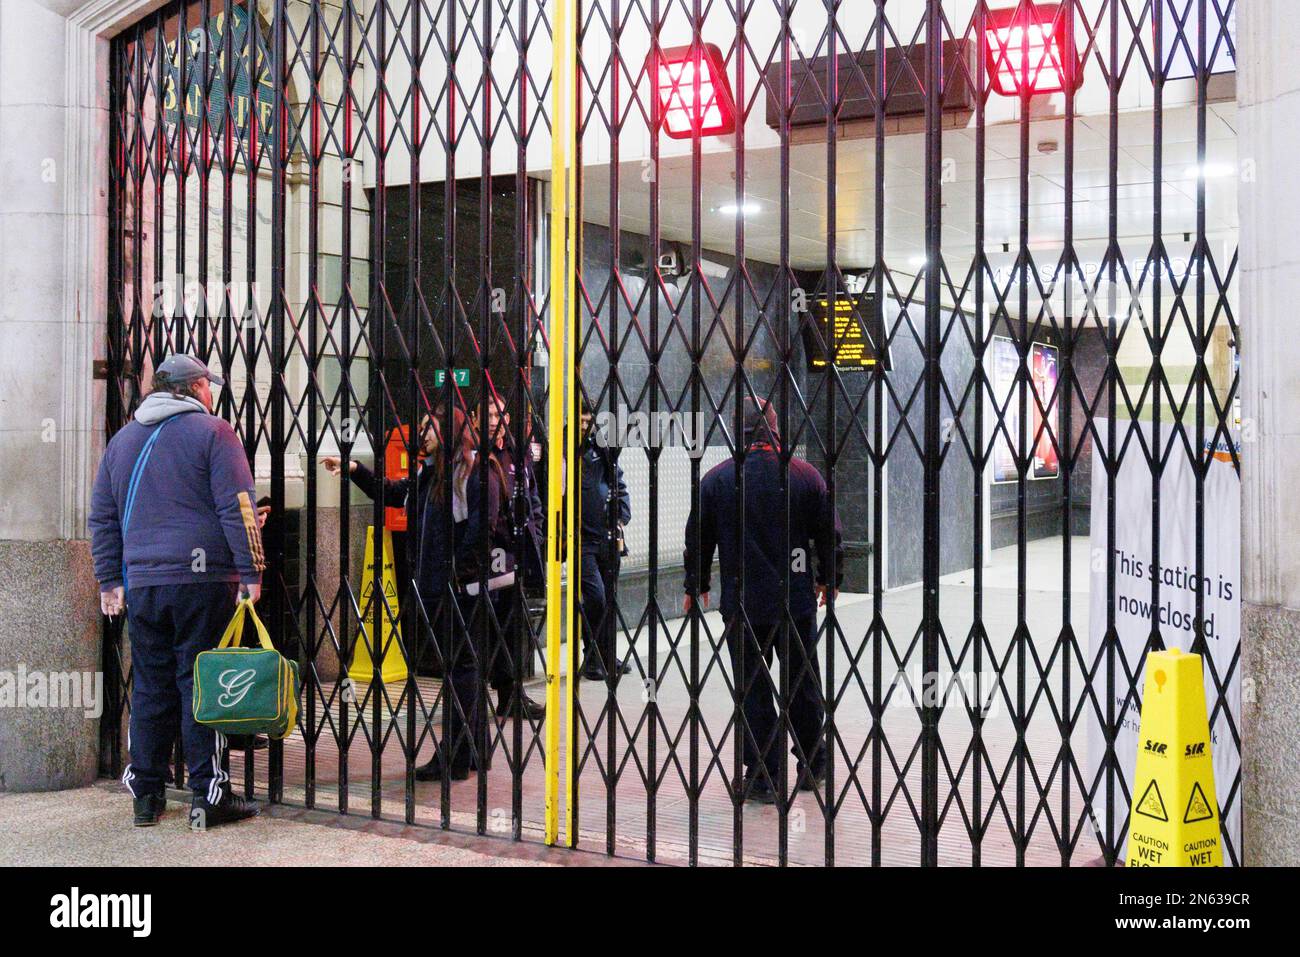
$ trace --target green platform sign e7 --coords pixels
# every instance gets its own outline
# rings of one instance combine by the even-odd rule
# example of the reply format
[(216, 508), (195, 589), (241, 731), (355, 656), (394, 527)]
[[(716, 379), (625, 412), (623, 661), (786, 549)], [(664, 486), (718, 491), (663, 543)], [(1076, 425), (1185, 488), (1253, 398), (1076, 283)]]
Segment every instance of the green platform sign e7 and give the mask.
[[(469, 384), (469, 368), (457, 368), (452, 370), (454, 383), (459, 387), (467, 387)], [(446, 369), (439, 369), (435, 371), (434, 383), (437, 388), (443, 386), (446, 380)]]

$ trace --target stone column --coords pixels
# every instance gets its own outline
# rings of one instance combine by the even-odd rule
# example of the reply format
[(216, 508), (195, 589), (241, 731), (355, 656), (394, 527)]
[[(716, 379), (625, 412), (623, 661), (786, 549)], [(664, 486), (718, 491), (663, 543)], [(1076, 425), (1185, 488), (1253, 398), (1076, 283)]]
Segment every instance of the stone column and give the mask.
[(1300, 671), (1295, 660), (1300, 641), (1300, 475), (1300, 338), (1296, 334), (1296, 303), (1300, 301), (1300, 246), (1294, 231), (1300, 219), (1300, 191), (1296, 183), (1295, 158), (1300, 152), (1300, 72), (1295, 69), (1294, 48), (1300, 40), (1300, 5), (1290, 0), (1254, 0), (1238, 5), (1237, 29), (1241, 247), (1240, 307), (1244, 436), (1242, 463), (1243, 691), (1243, 765), (1244, 861), (1251, 865), (1300, 865), (1300, 749), (1296, 745), (1296, 730), (1300, 725)]
[[(67, 788), (90, 783), (98, 773), (98, 721), (94, 716), (94, 676), (101, 672), (101, 624), (86, 532), (89, 489), (104, 437), (103, 388), (93, 383), (92, 362), (104, 341), (104, 257), (71, 256), (68, 251), (89, 236), (106, 237), (106, 138), (81, 135), (90, 123), (107, 130), (106, 87), (74, 82), (70, 59), (86, 49), (69, 41), (68, 3), (7, 0), (0, 4), (0, 344), (0, 641), (0, 791)], [(92, 181), (81, 175), (88, 167), (101, 170)]]

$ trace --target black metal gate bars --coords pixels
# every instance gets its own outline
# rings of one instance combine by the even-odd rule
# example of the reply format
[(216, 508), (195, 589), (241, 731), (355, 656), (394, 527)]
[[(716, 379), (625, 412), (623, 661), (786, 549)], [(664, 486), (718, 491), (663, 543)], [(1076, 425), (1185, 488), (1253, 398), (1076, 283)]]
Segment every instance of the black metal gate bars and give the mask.
[[(228, 378), (216, 410), (239, 430), (267, 505), (264, 619), (304, 676), (300, 726), (286, 741), (229, 755), (235, 782), (277, 801), (685, 863), (1068, 864), (1122, 861), (1144, 654), (1168, 643), (1205, 653), (1226, 860), (1239, 861), (1239, 670), (1233, 610), (1200, 583), (1236, 573), (1219, 562), (1237, 465), (1236, 185), (1232, 0), (873, 0), (174, 0), (113, 40), (108, 430), (125, 422), (165, 352), (194, 351)], [(780, 715), (773, 737), (755, 744), (779, 755), (775, 805), (757, 804), (743, 775), (744, 691), (716, 611), (683, 607), (682, 550), (703, 475), (723, 460), (745, 461), (744, 402), (767, 399), (777, 411), (784, 488), (792, 454), (821, 470), (843, 527), (842, 588), (819, 612), (815, 661), (758, 669)], [(519, 564), (512, 584), (466, 596), (417, 574), (425, 502), (366, 498), (319, 466), (325, 455), (365, 461), (396, 479), (416, 477), (426, 416), (478, 449), (468, 481), (489, 489), (489, 428), (499, 408), (511, 461), (508, 545)], [(629, 486), (631, 521), (611, 502), (598, 543), (579, 529), (583, 410)], [(822, 709), (826, 780), (799, 788), (791, 706), (810, 686)], [(129, 638), (108, 625), (104, 657), (118, 701), (105, 720), (106, 764), (119, 764), (129, 687)], [(415, 773), (460, 717), (473, 715), (469, 781), (422, 783)], [(612, 642), (631, 671), (619, 679), (573, 681), (582, 629)], [(626, 554), (600, 576), (607, 601), (582, 600), (580, 553), (622, 539)], [(778, 653), (795, 641), (788, 576), (779, 594), (746, 597), (746, 614), (772, 613)], [(745, 536), (761, 523), (789, 529), (790, 514), (748, 514), (743, 480), (734, 489)], [(504, 715), (532, 688), (550, 691), (548, 719)], [(442, 679), (460, 654), (478, 665), (472, 694)], [(366, 542), (393, 535), (393, 568)], [(485, 584), (495, 555), (485, 543), (474, 567)]]

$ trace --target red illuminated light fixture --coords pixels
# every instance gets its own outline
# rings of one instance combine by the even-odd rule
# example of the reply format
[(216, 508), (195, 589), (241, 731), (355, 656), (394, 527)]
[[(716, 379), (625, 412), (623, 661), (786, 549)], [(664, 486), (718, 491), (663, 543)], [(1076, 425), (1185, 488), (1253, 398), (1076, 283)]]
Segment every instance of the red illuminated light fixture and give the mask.
[(663, 126), (668, 136), (676, 139), (727, 134), (735, 131), (736, 111), (720, 48), (712, 44), (675, 47), (661, 51), (654, 72)]
[(1077, 89), (1082, 78), (1071, 38), (1067, 33), (1067, 13), (1056, 4), (1022, 3), (1013, 8), (989, 11), (986, 19), (985, 46), (986, 67), (994, 92), (1006, 96), (1046, 94), (1064, 92), (1068, 84)]

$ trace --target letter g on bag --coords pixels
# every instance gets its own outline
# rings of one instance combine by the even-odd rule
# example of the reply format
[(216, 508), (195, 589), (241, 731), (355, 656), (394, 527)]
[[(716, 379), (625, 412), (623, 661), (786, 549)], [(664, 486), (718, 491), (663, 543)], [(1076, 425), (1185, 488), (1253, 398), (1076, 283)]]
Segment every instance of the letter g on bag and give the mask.
[(251, 688), (255, 673), (254, 669), (239, 670), (229, 669), (220, 673), (217, 680), (223, 689), (223, 693), (219, 695), (217, 700), (219, 705), (224, 708), (233, 708), (241, 702)]

